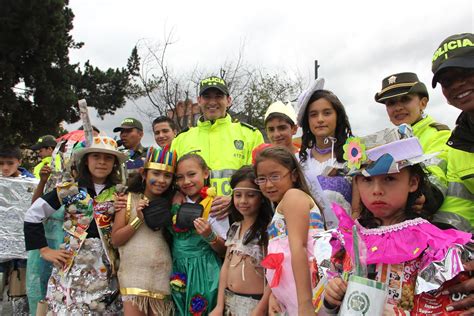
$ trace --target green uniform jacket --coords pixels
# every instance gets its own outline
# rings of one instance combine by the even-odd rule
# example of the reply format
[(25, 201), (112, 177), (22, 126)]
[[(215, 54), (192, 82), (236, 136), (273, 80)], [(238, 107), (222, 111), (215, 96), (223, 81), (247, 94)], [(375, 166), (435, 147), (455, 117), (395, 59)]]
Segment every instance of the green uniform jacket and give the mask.
[(196, 153), (203, 157), (211, 170), (211, 185), (215, 187), (219, 196), (231, 194), (230, 178), (236, 170), (245, 165), (251, 164), (252, 160), (252, 150), (259, 145), (263, 143), (263, 136), (259, 130), (249, 125), (238, 122), (232, 122), (230, 115), (227, 114), (226, 117), (218, 119), (213, 123), (199, 120), (196, 127), (193, 127), (179, 134), (172, 142), (172, 150), (176, 150), (178, 159), (188, 153)]
[(435, 185), (444, 196), (446, 195), (447, 187), (446, 171), (448, 146), (445, 144), (451, 135), (451, 132), (447, 126), (436, 122), (431, 116), (427, 115), (427, 116), (413, 125), (413, 130), (414, 134), (419, 140), (422, 146), (424, 153), (427, 154), (439, 152), (438, 156), (429, 160), (430, 161), (425, 162), (425, 166), (430, 173), (429, 179), (432, 184)]
[(464, 112), (459, 117), (457, 121), (457, 125), (448, 143), (450, 147), (448, 151), (447, 162), (447, 173), (448, 189), (446, 198), (440, 210), (451, 212), (458, 214), (469, 220), (470, 224), (474, 227), (474, 119)]

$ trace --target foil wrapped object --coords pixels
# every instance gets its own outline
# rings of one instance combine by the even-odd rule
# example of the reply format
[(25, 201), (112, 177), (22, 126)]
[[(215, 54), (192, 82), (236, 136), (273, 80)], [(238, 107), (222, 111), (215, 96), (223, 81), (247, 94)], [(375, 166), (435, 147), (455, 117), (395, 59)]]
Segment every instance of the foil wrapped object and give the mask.
[(26, 178), (22, 178), (0, 177), (0, 262), (4, 262), (13, 259), (27, 259), (27, 254), (25, 250), (25, 245), (23, 227), (24, 217), (27, 210), (30, 207), (33, 194), (38, 182), (36, 179)]

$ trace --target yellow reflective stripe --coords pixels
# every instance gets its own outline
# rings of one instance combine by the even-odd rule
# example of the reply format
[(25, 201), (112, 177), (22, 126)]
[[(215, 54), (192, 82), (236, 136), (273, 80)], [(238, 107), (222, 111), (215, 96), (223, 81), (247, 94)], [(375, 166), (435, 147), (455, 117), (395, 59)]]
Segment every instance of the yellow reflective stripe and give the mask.
[(464, 185), (464, 184), (456, 182), (449, 182), (448, 185), (447, 195), (450, 196), (459, 198), (467, 200), (474, 201), (474, 194), (468, 191), (468, 190)]

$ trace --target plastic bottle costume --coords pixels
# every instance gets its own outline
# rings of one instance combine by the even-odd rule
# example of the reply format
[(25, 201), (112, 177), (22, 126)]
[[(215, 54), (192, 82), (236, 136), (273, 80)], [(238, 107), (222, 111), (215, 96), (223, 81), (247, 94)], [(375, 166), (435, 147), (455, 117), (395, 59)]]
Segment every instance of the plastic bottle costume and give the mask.
[[(123, 245), (119, 247), (120, 259), (120, 266), (118, 274), (120, 289), (123, 301), (131, 301), (139, 307), (142, 312), (152, 312), (156, 315), (172, 315), (174, 311), (174, 305), (171, 298), (171, 293), (169, 280), (172, 268), (172, 262), (170, 250), (161, 229), (155, 231), (142, 224), (138, 228), (132, 237)], [(168, 152), (167, 148), (160, 150), (150, 147), (148, 151), (144, 165), (145, 169), (161, 170), (174, 173), (176, 162), (176, 153)], [(137, 217), (136, 208), (143, 195), (136, 193), (129, 193), (126, 216), (128, 225)], [(146, 208), (143, 215), (146, 216)], [(169, 208), (165, 211), (169, 212)]]
[[(96, 184), (89, 188), (85, 183), (75, 183), (68, 182), (58, 185), (56, 189), (46, 194), (34, 202), (25, 216), (25, 238), (27, 250), (40, 249), (47, 246), (42, 220), (48, 217), (63, 205), (65, 207), (63, 228), (64, 232), (64, 242), (60, 248), (70, 251), (72, 257), (61, 267), (54, 267), (48, 284), (47, 297), (50, 310), (56, 314), (100, 314), (104, 315), (117, 313), (121, 308), (118, 298), (118, 286), (116, 276), (116, 270), (118, 257), (110, 242), (111, 226), (114, 213), (113, 203), (116, 187), (113, 183)], [(75, 154), (78, 161), (87, 154), (97, 152), (115, 155), (122, 164), (127, 157), (116, 150), (116, 142), (108, 137), (95, 137), (92, 145), (81, 150)]]

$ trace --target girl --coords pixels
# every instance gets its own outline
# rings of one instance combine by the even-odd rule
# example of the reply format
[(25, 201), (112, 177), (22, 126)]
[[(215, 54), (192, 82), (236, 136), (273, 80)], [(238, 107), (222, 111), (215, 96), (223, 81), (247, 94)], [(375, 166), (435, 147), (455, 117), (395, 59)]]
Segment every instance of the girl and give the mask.
[[(265, 197), (276, 205), (275, 213), (268, 229), (269, 238), (268, 255), (261, 264), (267, 269), (266, 276), (274, 296), (289, 315), (314, 315), (314, 309), (312, 303), (312, 288), (309, 262), (313, 256), (312, 235), (318, 230), (324, 230), (324, 222), (318, 206), (312, 199), (303, 174), (294, 155), (282, 146), (267, 147), (258, 153), (255, 162), (256, 182)], [(269, 307), (271, 313), (278, 311), (273, 305)]]
[[(336, 202), (349, 211), (351, 207), (351, 185), (343, 175), (337, 172), (336, 165), (344, 162), (343, 155), (343, 147), (348, 137), (352, 136), (351, 127), (344, 106), (335, 94), (327, 90), (323, 90), (324, 79), (315, 81), (311, 87), (303, 93), (299, 100), (300, 109), (298, 116), (298, 123), (302, 128), (302, 143), (299, 155), (300, 164), (314, 196), (320, 204), (324, 206), (324, 214), (328, 228), (337, 227), (337, 221), (330, 207), (330, 202)], [(321, 188), (324, 193), (321, 197)]]
[[(39, 249), (42, 258), (55, 264), (48, 285), (47, 298), (50, 310), (57, 314), (108, 314), (117, 312), (121, 307), (117, 299), (118, 294), (117, 283), (115, 276), (116, 261), (117, 257), (110, 243), (111, 224), (114, 212), (113, 197), (120, 179), (120, 165), (128, 158), (117, 150), (117, 143), (108, 136), (94, 137), (92, 146), (77, 151), (75, 157), (79, 164), (78, 183), (65, 182), (59, 185), (53, 190), (35, 201), (25, 215), (25, 241), (27, 250)], [(59, 250), (48, 248), (42, 221), (51, 215), (63, 205), (65, 206), (64, 219), (64, 241)]]
[(170, 251), (162, 230), (155, 231), (143, 224), (144, 218), (143, 209), (148, 206), (149, 201), (154, 201), (160, 198), (164, 201), (162, 210), (169, 213), (173, 191), (172, 184), (176, 161), (176, 152), (169, 152), (167, 145), (164, 149), (158, 150), (152, 147), (148, 148), (144, 169), (129, 187), (127, 199), (127, 206), (116, 213), (112, 234), (112, 242), (114, 246), (119, 248), (121, 262), (118, 272), (118, 276), (124, 308), (125, 315), (170, 315), (173, 311), (169, 281), (172, 263)]
[[(229, 226), (228, 219), (218, 220), (210, 217), (208, 221), (201, 216), (193, 221), (191, 229), (178, 226), (176, 221), (180, 216), (181, 209), (179, 203), (172, 206), (173, 224), (170, 230), (173, 237), (172, 253), (173, 261), (173, 272), (171, 280), (172, 286), (172, 295), (179, 315), (207, 315), (215, 307), (217, 298), (219, 274), (221, 263), (218, 255), (225, 255), (225, 239)], [(178, 160), (176, 172), (176, 182), (187, 203), (200, 203), (206, 197), (205, 186), (210, 174), (207, 165), (201, 156), (194, 154), (188, 154), (183, 156)], [(207, 203), (206, 214), (211, 203)]]
[[(331, 260), (333, 273), (351, 272), (353, 265), (352, 228), (355, 224), (359, 234), (367, 249), (366, 257), (368, 276), (386, 284), (388, 288), (388, 304), (386, 309), (393, 313), (405, 313), (399, 309), (410, 311), (414, 308), (415, 294), (434, 289), (460, 272), (460, 268), (453, 265), (448, 269), (444, 262), (445, 256), (449, 250), (466, 244), (471, 238), (470, 234), (450, 229), (442, 231), (422, 218), (431, 215), (424, 212), (413, 212), (412, 205), (421, 193), (426, 182), (426, 176), (418, 161), (427, 160), (430, 156), (424, 156), (417, 138), (398, 130), (401, 140), (386, 141), (388, 134), (384, 131), (361, 140), (370, 149), (365, 153), (359, 141), (353, 140), (348, 141), (347, 154), (360, 194), (362, 209), (360, 217), (355, 221), (342, 211), (340, 207), (333, 207), (339, 219), (338, 233), (332, 235), (333, 256)], [(335, 312), (341, 304), (347, 288), (347, 282), (337, 276), (329, 281), (324, 294), (324, 305), (329, 312)], [(421, 274), (423, 270), (436, 271), (436, 279), (422, 279), (435, 275), (428, 273)], [(455, 262), (461, 262), (456, 250), (450, 258)], [(429, 270), (431, 264), (437, 267), (433, 270)], [(376, 141), (368, 145), (369, 139)], [(434, 288), (426, 285), (437, 284)], [(368, 157), (367, 161), (362, 160), (364, 156)]]
[(255, 174), (251, 166), (243, 166), (231, 177), (230, 184), (233, 191), (232, 201), (230, 207), (232, 216), (235, 221), (228, 232), (226, 244), (227, 248), (226, 256), (220, 274), (218, 300), (212, 315), (220, 315), (247, 316), (253, 313), (257, 315), (266, 315), (268, 300), (262, 300), (264, 289), (264, 271), (260, 264), (266, 251), (268, 240), (266, 229), (271, 219), (273, 211), (269, 201), (262, 196), (261, 192), (255, 182)]

